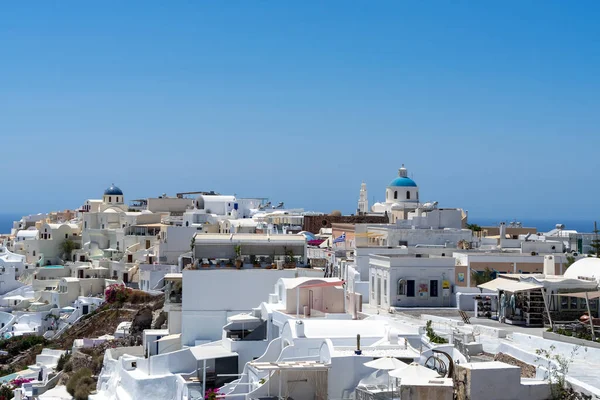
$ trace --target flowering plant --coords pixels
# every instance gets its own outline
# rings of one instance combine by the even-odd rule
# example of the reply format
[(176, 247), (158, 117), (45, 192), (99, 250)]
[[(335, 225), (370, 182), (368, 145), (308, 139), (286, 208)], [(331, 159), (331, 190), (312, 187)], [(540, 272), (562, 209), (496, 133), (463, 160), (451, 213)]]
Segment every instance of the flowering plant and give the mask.
[(35, 379), (29, 378), (21, 378), (20, 377), (13, 379), (10, 383), (14, 388), (18, 388), (22, 386), (24, 383), (28, 383), (33, 381)]
[(206, 392), (205, 396), (205, 400), (215, 400), (217, 399), (219, 394), (220, 394), (218, 387), (217, 389), (208, 389)]
[(118, 284), (114, 284), (107, 287), (105, 291), (105, 301), (109, 303), (119, 302), (121, 303), (125, 302), (128, 298), (132, 290), (123, 285)]
[(9, 385), (5, 383), (0, 386), (0, 400), (9, 400), (14, 397), (13, 390), (12, 386)]

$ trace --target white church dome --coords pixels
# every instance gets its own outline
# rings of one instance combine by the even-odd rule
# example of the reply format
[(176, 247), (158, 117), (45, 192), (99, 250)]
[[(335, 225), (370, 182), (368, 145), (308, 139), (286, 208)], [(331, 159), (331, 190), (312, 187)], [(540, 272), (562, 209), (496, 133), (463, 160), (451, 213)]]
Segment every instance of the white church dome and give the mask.
[(581, 277), (586, 278), (592, 278), (600, 282), (600, 259), (595, 257), (587, 257), (579, 260), (572, 264), (564, 273), (564, 277), (567, 278), (577, 279)]

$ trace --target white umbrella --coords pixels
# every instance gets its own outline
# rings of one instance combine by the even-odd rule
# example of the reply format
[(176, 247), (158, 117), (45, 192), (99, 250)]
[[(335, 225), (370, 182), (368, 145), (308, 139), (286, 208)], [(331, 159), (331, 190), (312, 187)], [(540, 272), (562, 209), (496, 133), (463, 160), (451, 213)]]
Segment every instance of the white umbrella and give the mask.
[(229, 322), (259, 322), (260, 318), (247, 314), (241, 313), (243, 314), (238, 314), (228, 317)]
[(407, 366), (407, 364), (395, 358), (391, 357), (384, 357), (365, 363), (364, 365), (370, 368), (378, 369), (383, 370), (394, 370), (402, 368)]
[[(370, 368), (389, 371), (393, 370), (397, 370), (402, 368), (407, 367), (407, 364), (395, 358), (391, 357), (384, 357), (365, 363), (364, 365)], [(388, 376), (388, 388), (389, 386), (389, 374)], [(392, 398), (393, 396), (393, 386), (392, 388)]]
[(396, 378), (407, 379), (413, 379), (417, 378), (421, 379), (425, 378), (426, 379), (439, 377), (439, 373), (435, 371), (425, 367), (413, 362), (413, 363), (389, 372), (389, 375)]

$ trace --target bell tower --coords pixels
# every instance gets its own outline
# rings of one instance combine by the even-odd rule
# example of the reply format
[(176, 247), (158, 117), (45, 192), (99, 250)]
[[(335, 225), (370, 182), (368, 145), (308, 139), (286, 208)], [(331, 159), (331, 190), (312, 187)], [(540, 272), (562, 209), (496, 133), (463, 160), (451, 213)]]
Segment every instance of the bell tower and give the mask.
[(359, 215), (367, 214), (369, 209), (368, 204), (368, 195), (366, 185), (366, 183), (362, 182), (359, 196), (358, 207), (357, 211)]

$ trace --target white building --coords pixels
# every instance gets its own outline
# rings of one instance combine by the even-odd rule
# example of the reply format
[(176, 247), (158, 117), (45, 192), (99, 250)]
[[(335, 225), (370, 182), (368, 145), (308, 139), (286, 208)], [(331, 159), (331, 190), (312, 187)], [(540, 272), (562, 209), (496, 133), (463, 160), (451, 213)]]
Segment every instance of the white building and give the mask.
[(31, 228), (35, 228), (36, 222), (45, 220), (49, 215), (45, 213), (40, 213), (38, 214), (24, 216), (18, 221), (13, 221), (13, 227), (11, 230), (11, 236), (15, 236), (19, 230), (27, 230)]
[(233, 219), (244, 218), (251, 218), (253, 214), (258, 211), (262, 203), (262, 199), (238, 199), (234, 196), (226, 195), (200, 195), (194, 201), (193, 208), (186, 211), (183, 216), (183, 226), (189, 227), (192, 226), (201, 226), (208, 223), (213, 224), (225, 217)]
[(241, 259), (244, 264), (251, 265), (257, 262), (262, 265), (275, 263), (277, 261), (302, 265), (306, 264), (306, 239), (304, 235), (235, 234), (196, 234), (194, 242), (194, 257), (199, 260), (211, 260), (213, 264), (220, 260), (230, 260)]
[(33, 238), (24, 242), (23, 250), (28, 263), (40, 265), (45, 265), (60, 264), (64, 262), (64, 258), (71, 255), (63, 253), (62, 245), (65, 241), (69, 240), (73, 242), (76, 247), (80, 247), (81, 241), (81, 229), (78, 224), (70, 223), (55, 224), (45, 223), (41, 223), (38, 234)]
[(386, 190), (385, 203), (375, 203), (372, 208), (372, 212), (379, 213), (397, 214), (400, 219), (405, 219), (409, 211), (413, 211), (419, 206), (419, 190), (415, 181), (408, 177), (407, 169), (402, 165), (398, 172), (398, 177), (391, 181)]
[(371, 255), (370, 260), (370, 291), (369, 302), (371, 306), (386, 309), (393, 307), (443, 307), (452, 305), (452, 299), (451, 295), (454, 284), (455, 270), (454, 272), (455, 262), (452, 257), (431, 257), (427, 256), (413, 257), (402, 255)]
[(194, 236), (197, 232), (202, 232), (196, 227), (190, 227), (169, 225), (165, 225), (161, 228), (159, 238), (155, 245), (158, 262), (165, 264), (177, 264), (179, 258), (182, 254), (190, 252), (192, 248), (191, 246)]
[(271, 290), (280, 278), (295, 278), (301, 273), (323, 274), (319, 271), (296, 269), (271, 270), (247, 268), (240, 270), (227, 269), (183, 270), (183, 292), (181, 324), (181, 342), (183, 346), (192, 346), (221, 339), (222, 328), (227, 322), (228, 317), (241, 313), (252, 311), (252, 307), (260, 303)]
[(162, 289), (165, 285), (164, 280), (165, 275), (173, 273), (177, 273), (181, 272), (178, 265), (164, 264), (140, 264), (139, 269), (139, 289), (148, 292)]
[[(122, 190), (113, 185), (104, 192), (103, 199), (99, 202), (90, 200), (83, 206), (81, 212), (83, 221), (82, 248), (74, 252), (72, 261), (85, 262), (90, 261), (99, 262), (100, 267), (108, 268), (113, 279), (121, 281), (126, 284), (139, 282), (139, 273), (138, 264), (143, 263), (152, 264), (157, 261), (155, 244), (159, 241), (162, 229), (167, 226), (161, 223), (162, 218), (170, 216), (168, 212), (156, 213), (146, 210), (139, 212), (128, 211)], [(156, 207), (164, 206), (168, 208), (169, 204), (160, 204)]]

